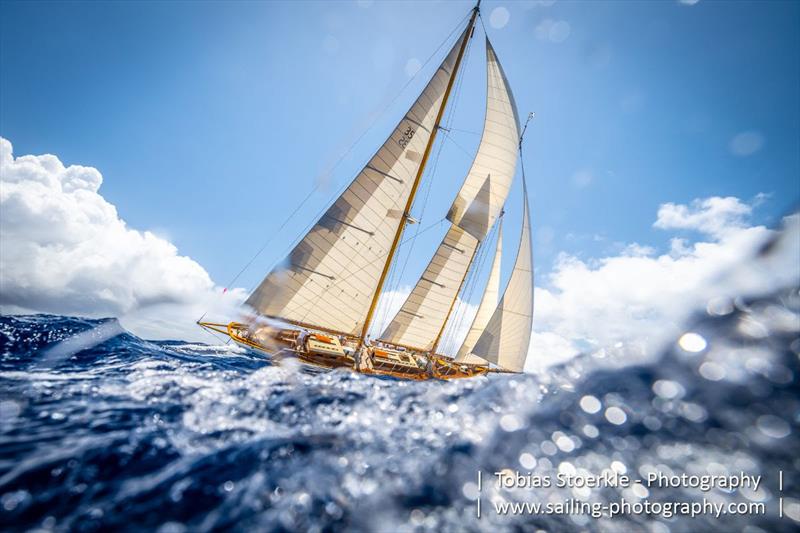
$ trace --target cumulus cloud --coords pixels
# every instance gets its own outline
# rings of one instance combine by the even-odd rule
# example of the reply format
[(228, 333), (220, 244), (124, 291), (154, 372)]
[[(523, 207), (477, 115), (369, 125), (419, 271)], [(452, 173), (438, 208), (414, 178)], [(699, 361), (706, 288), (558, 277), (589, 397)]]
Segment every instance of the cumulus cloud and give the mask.
[(689, 206), (671, 203), (662, 204), (659, 208), (656, 221), (654, 227), (662, 229), (674, 229), (695, 230), (713, 237), (722, 238), (727, 233), (736, 232), (743, 228), (752, 212), (752, 205), (743, 202), (735, 197), (713, 197), (694, 200)]
[[(705, 236), (696, 242), (674, 236), (668, 251), (659, 254), (652, 248), (633, 244), (617, 255), (589, 261), (565, 254), (560, 255), (553, 270), (535, 291), (534, 333), (530, 348), (527, 370), (536, 371), (570, 358), (578, 353), (590, 353), (630, 362), (654, 356), (664, 341), (676, 338), (689, 313), (705, 308), (707, 302), (776, 289), (780, 283), (796, 282), (800, 275), (796, 247), (782, 253), (778, 263), (767, 271), (748, 271), (738, 267), (759, 246), (774, 234), (774, 230), (748, 224), (753, 207), (764, 198), (760, 194), (751, 205), (733, 197), (698, 199), (688, 205), (666, 203), (659, 208), (655, 227), (667, 230), (696, 230)], [(797, 225), (797, 214), (785, 221)]]
[[(103, 198), (99, 191), (103, 180), (98, 169), (77, 165), (66, 166), (54, 155), (29, 155), (14, 157), (11, 142), (0, 137), (0, 301), (3, 313), (38, 312), (92, 316), (117, 316), (135, 333), (152, 338), (199, 338), (202, 333), (193, 323), (202, 312), (219, 301), (219, 291), (203, 267), (188, 257), (180, 255), (172, 243), (150, 232), (131, 229), (119, 216), (115, 207)], [(233, 291), (227, 302), (241, 301), (241, 291)]]

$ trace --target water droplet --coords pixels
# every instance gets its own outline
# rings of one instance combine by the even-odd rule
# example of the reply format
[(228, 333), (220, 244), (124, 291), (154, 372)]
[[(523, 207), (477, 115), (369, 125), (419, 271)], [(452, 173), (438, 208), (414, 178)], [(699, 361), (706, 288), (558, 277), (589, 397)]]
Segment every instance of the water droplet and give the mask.
[(717, 297), (708, 301), (706, 309), (708, 314), (714, 316), (724, 316), (733, 312), (735, 308), (733, 302), (730, 298), (722, 297)]
[(726, 371), (724, 367), (715, 363), (709, 361), (705, 361), (699, 368), (699, 372), (702, 377), (710, 381), (719, 381), (725, 378), (726, 374)]
[(526, 469), (531, 470), (537, 466), (537, 462), (536, 458), (532, 454), (525, 452), (520, 455), (519, 459), (519, 463)]
[(602, 406), (598, 398), (591, 395), (587, 395), (582, 397), (580, 401), (580, 405), (581, 409), (590, 414), (593, 414), (599, 412)]
[(660, 397), (666, 399), (674, 399), (683, 397), (685, 394), (685, 389), (680, 383), (669, 380), (657, 380), (652, 386), (653, 392)]
[(493, 9), (490, 15), (490, 24), (493, 28), (498, 29), (505, 27), (508, 23), (510, 19), (510, 13), (507, 8), (500, 6)]
[(500, 425), (503, 430), (507, 432), (511, 432), (516, 431), (522, 428), (522, 423), (520, 419), (514, 415), (508, 414), (501, 417), (500, 421)]
[(565, 435), (561, 435), (556, 439), (555, 443), (561, 451), (568, 453), (571, 452), (575, 449), (575, 445), (571, 438)]
[(678, 342), (679, 346), (684, 350), (691, 353), (698, 353), (704, 350), (707, 346), (706, 340), (699, 334), (692, 332), (688, 332), (681, 336)]
[(800, 501), (790, 498), (786, 498), (784, 502), (784, 514), (791, 519), (796, 522), (800, 523)]
[(583, 426), (583, 434), (590, 438), (597, 438), (599, 435), (599, 431), (597, 427), (591, 424), (588, 424)]
[(422, 66), (421, 62), (416, 58), (412, 58), (407, 61), (405, 68), (405, 72), (409, 77), (413, 77), (418, 73)]
[(466, 482), (462, 487), (462, 493), (464, 497), (470, 500), (476, 500), (479, 496), (479, 492), (477, 484), (473, 482)]
[(617, 425), (621, 425), (625, 423), (627, 419), (627, 415), (622, 409), (618, 407), (613, 406), (606, 409), (605, 414), (605, 418), (611, 423)]
[(756, 424), (759, 430), (766, 436), (776, 439), (786, 438), (791, 432), (791, 427), (782, 419), (773, 415), (762, 415), (757, 420)]

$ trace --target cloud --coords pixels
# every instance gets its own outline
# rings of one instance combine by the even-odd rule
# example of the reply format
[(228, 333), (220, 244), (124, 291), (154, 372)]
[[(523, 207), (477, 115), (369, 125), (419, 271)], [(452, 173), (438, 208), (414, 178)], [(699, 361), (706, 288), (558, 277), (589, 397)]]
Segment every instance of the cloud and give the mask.
[[(552, 272), (535, 290), (534, 335), (531, 343), (527, 369), (535, 371), (568, 359), (579, 352), (598, 354), (629, 362), (655, 356), (662, 343), (679, 336), (681, 325), (690, 313), (704, 308), (710, 300), (722, 301), (742, 295), (775, 290), (782, 283), (796, 282), (800, 276), (796, 247), (780, 253), (775, 265), (744, 268), (751, 253), (776, 233), (764, 227), (747, 225), (753, 207), (734, 197), (713, 197), (694, 201), (689, 205), (666, 203), (659, 208), (655, 227), (666, 230), (685, 229), (697, 230), (707, 237), (696, 243), (674, 236), (667, 252), (658, 254), (653, 248), (631, 244), (619, 255), (588, 261), (566, 254), (560, 255)], [(797, 226), (797, 214), (784, 220)], [(754, 203), (762, 202), (763, 196), (759, 194)]]
[[(700, 200), (694, 200), (690, 206), (671, 203), (662, 204), (659, 208), (657, 218), (654, 227), (661, 229), (676, 229), (695, 230), (713, 237), (720, 238), (731, 231), (735, 232), (743, 228), (752, 211), (752, 206), (743, 202), (735, 197), (713, 197)], [(762, 195), (758, 195), (757, 200), (761, 199)]]
[[(99, 192), (103, 179), (98, 169), (77, 165), (66, 166), (54, 155), (29, 155), (14, 157), (11, 142), (0, 137), (0, 304), (4, 313), (37, 312), (91, 316), (118, 316), (134, 333), (151, 338), (204, 338), (194, 322), (202, 313), (219, 300), (219, 291), (203, 267), (188, 257), (180, 255), (172, 243), (147, 231), (139, 231), (128, 227), (115, 208)], [(231, 303), (240, 301), (243, 295), (237, 290), (225, 298)]]

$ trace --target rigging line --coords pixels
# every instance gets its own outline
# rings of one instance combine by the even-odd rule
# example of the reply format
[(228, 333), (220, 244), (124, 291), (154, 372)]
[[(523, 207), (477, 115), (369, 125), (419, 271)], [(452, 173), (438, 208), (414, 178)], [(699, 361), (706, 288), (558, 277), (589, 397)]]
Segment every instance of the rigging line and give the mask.
[[(377, 122), (397, 100), (424, 69), (427, 65), (450, 39), (453, 35), (463, 24), (469, 15), (465, 15), (431, 54), (425, 61), (417, 72), (412, 75), (409, 79), (383, 109), (377, 114), (373, 120), (362, 133), (324, 174), (331, 175), (342, 162), (352, 151), (355, 147), (374, 126)], [(223, 293), (224, 294), (255, 261), (271, 242), (274, 238), (289, 222), (294, 216), (318, 190), (325, 180), (317, 180), (317, 182), (300, 204), (295, 208), (289, 216), (256, 253), (225, 287)], [(340, 195), (343, 190), (341, 188), (336, 196)], [(301, 235), (305, 235), (304, 231)]]
[(457, 128), (450, 127), (449, 129), (448, 127), (448, 131), (452, 132), (456, 132), (465, 133), (476, 135), (481, 135), (481, 133), (479, 132)]
[(483, 17), (481, 12), (479, 12), (478, 17), (480, 19), (481, 25), (484, 31), (486, 38), (488, 38), (488, 33), (486, 29)]
[(469, 153), (466, 149), (457, 142), (455, 140), (449, 133), (448, 131), (445, 131), (445, 138), (449, 140), (458, 148), (465, 154), (472, 159), (474, 159), (474, 155)]

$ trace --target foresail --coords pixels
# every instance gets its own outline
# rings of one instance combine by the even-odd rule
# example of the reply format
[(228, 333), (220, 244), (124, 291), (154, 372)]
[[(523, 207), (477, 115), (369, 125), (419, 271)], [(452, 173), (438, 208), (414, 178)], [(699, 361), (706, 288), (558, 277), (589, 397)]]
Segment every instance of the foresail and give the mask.
[(524, 369), (531, 334), (533, 307), (533, 264), (529, 210), (523, 177), (523, 195), (524, 203), (523, 222), (518, 253), (510, 278), (503, 295), (490, 319), (471, 352), (474, 355), (508, 370), (520, 372)]
[[(516, 167), (520, 125), (512, 92), (493, 48), (487, 37), (486, 42), (487, 64), (487, 103), (484, 129), (477, 153), (467, 176), (447, 216), (448, 220), (480, 240), (484, 238), (501, 212), (511, 186)], [(487, 197), (480, 193), (490, 184), (490, 193)]]
[(396, 231), (428, 141), (462, 42), (468, 37), (466, 30), (458, 39), (422, 93), (386, 141), (349, 186), (290, 253), (284, 263), (270, 272), (245, 303), (261, 314), (353, 334), (359, 333)]
[(477, 341), (490, 319), (498, 303), (500, 284), (502, 245), (502, 219), (497, 230), (497, 238), (495, 252), (489, 276), (478, 309), (467, 334), (454, 360), (461, 362), (477, 363), (485, 362), (470, 354)]
[(386, 341), (423, 350), (430, 350), (442, 327), (449, 311), (460, 289), (464, 274), (468, 269), (479, 241), (456, 226), (451, 226), (431, 261), (399, 311), (379, 339)]

